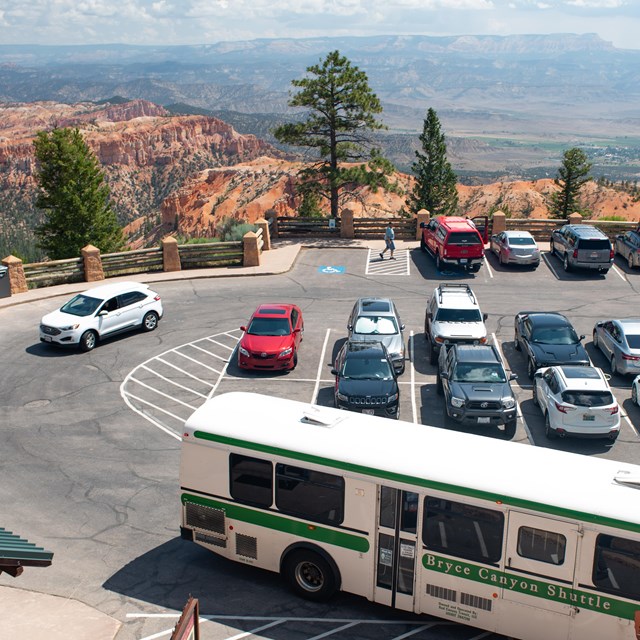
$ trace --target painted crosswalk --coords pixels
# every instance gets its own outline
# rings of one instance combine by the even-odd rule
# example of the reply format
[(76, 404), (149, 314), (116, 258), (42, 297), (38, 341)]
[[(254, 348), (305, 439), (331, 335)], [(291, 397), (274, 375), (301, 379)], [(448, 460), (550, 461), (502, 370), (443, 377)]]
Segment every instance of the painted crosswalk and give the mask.
[(408, 250), (395, 250), (393, 259), (390, 258), (388, 253), (381, 257), (379, 252), (369, 249), (367, 255), (365, 275), (388, 276), (410, 276), (410, 258)]

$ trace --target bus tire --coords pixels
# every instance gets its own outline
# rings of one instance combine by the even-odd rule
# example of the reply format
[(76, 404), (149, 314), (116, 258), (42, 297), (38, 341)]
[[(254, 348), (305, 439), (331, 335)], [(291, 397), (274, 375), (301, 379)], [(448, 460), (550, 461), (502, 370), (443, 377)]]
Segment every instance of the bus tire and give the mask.
[(326, 601), (333, 596), (338, 587), (338, 580), (330, 563), (317, 552), (306, 549), (296, 549), (288, 554), (285, 558), (282, 565), (282, 573), (291, 590), (302, 598), (318, 602)]

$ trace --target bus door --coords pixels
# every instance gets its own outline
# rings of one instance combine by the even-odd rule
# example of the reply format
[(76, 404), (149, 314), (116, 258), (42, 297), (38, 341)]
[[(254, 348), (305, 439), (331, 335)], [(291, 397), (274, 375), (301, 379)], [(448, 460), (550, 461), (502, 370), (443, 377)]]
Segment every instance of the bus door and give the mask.
[(377, 526), (377, 547), (374, 601), (406, 611), (414, 611), (414, 596), (416, 579), (417, 543), (417, 532), (419, 501), (417, 493), (392, 488), (381, 485), (378, 490)]
[(528, 610), (539, 609), (541, 614), (537, 623), (542, 624), (539, 635), (549, 640), (568, 637), (571, 620), (577, 608), (571, 598), (574, 579), (578, 540), (580, 535), (577, 524), (565, 522), (510, 510), (509, 514), (505, 560), (505, 574), (503, 584), (503, 600), (527, 606)]

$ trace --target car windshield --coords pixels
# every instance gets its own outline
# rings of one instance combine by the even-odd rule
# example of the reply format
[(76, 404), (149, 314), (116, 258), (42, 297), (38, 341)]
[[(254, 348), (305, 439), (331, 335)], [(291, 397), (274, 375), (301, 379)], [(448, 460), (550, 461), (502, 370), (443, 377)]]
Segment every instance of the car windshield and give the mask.
[(532, 246), (536, 244), (533, 238), (523, 237), (509, 237), (508, 242), (510, 246)]
[(542, 327), (535, 329), (532, 334), (532, 342), (555, 345), (564, 345), (577, 344), (579, 339), (573, 328), (569, 326), (557, 326), (555, 327)]
[(379, 379), (388, 380), (393, 378), (392, 369), (388, 361), (384, 358), (375, 357), (367, 358), (355, 357), (357, 358), (346, 358), (342, 373), (344, 378), (365, 380), (372, 379)]
[(103, 303), (103, 300), (91, 297), (83, 294), (79, 294), (73, 298), (60, 308), (62, 312), (81, 317), (88, 316), (94, 313), (99, 306)]
[(372, 335), (392, 335), (398, 333), (398, 330), (395, 317), (386, 315), (388, 316), (361, 316), (357, 318), (354, 328), (354, 332), (357, 334)]
[(250, 325), (247, 330), (247, 334), (262, 336), (283, 336), (288, 335), (291, 333), (289, 321), (287, 318), (273, 318), (257, 317), (252, 320)]
[(506, 375), (502, 366), (497, 363), (459, 363), (455, 368), (453, 376), (453, 380), (457, 382), (506, 383)]
[(480, 322), (482, 319), (479, 309), (447, 309), (443, 308), (438, 310), (435, 320), (439, 322)]
[(610, 405), (614, 403), (614, 399), (610, 391), (587, 391), (583, 390), (579, 391), (571, 391), (569, 390), (562, 393), (562, 398), (563, 402), (573, 405), (584, 407), (601, 407)]

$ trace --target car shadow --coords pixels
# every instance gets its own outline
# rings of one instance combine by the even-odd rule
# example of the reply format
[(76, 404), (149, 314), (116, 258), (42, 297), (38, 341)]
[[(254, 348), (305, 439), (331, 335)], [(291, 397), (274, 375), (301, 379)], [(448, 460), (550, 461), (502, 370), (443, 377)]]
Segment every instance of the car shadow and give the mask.
[(478, 274), (474, 273), (470, 273), (462, 269), (456, 269), (449, 267), (441, 271), (436, 268), (434, 259), (426, 252), (417, 247), (410, 251), (410, 257), (412, 262), (422, 277), (426, 280), (432, 280), (435, 282), (439, 282), (443, 280), (474, 280)]
[(551, 266), (556, 276), (559, 281), (566, 281), (570, 282), (575, 281), (584, 281), (605, 280), (608, 274), (601, 273), (596, 270), (582, 269), (577, 269), (567, 272), (564, 270), (562, 260), (549, 252), (544, 254), (548, 262)]
[(614, 258), (614, 265), (621, 271), (627, 275), (631, 275), (632, 274), (636, 275), (640, 275), (640, 269), (636, 268), (629, 268), (628, 263), (620, 254), (616, 254)]

